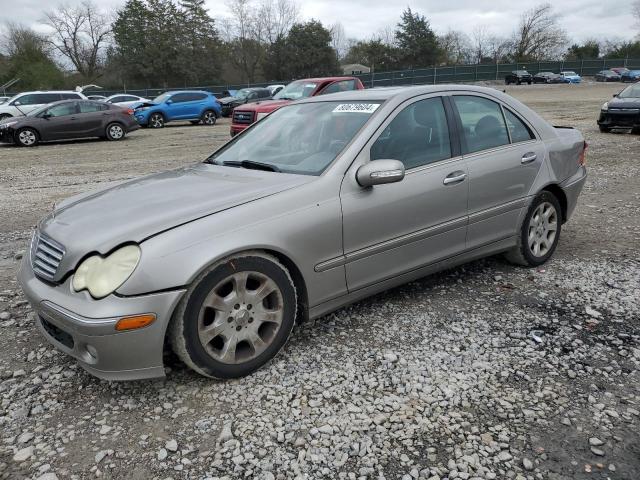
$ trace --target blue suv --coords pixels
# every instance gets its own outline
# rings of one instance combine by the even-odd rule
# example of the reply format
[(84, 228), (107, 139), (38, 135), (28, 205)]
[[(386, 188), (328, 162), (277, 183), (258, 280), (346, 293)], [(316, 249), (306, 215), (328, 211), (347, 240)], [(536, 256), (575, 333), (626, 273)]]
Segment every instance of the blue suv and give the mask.
[(189, 120), (193, 124), (215, 125), (216, 121), (221, 115), (221, 106), (213, 94), (205, 91), (172, 91), (163, 94), (155, 98), (152, 102), (142, 103), (133, 107), (135, 117), (139, 124), (151, 128), (162, 128), (168, 122), (176, 120)]

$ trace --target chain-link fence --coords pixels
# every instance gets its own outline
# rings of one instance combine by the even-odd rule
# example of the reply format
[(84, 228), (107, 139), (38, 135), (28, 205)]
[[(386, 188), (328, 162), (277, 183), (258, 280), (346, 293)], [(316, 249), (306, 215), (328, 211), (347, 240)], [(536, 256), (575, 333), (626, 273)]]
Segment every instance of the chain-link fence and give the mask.
[[(507, 74), (515, 70), (527, 70), (533, 74), (544, 71), (557, 72), (570, 70), (586, 77), (592, 76), (602, 70), (618, 67), (640, 70), (640, 59), (594, 59), (591, 60), (530, 62), (499, 64), (460, 65), (376, 72), (356, 75), (362, 81), (366, 88), (389, 86), (430, 84), (443, 83), (466, 83), (482, 81), (502, 81)], [(131, 89), (124, 87), (117, 90), (93, 90), (83, 92), (88, 95), (97, 95), (108, 96), (118, 93), (128, 93), (151, 99), (167, 91), (178, 90), (205, 90), (220, 95), (225, 91), (234, 90), (246, 87), (263, 87), (275, 84), (287, 84), (287, 80), (267, 82), (223, 85), (215, 84), (184, 87), (164, 88), (151, 88)]]

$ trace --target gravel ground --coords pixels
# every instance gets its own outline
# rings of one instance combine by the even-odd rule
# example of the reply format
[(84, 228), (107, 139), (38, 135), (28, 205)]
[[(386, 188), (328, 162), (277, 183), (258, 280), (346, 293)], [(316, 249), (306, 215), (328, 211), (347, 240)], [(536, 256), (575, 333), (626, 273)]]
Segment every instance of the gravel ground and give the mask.
[(268, 367), (242, 380), (218, 382), (199, 377), (171, 357), (166, 380), (111, 384), (92, 377), (41, 339), (14, 278), (32, 225), (61, 198), (117, 180), (196, 162), (228, 137), (227, 121), (213, 128), (178, 125), (159, 131), (140, 130), (121, 143), (90, 141), (54, 144), (31, 149), (0, 146), (0, 478), (45, 480), (100, 477), (120, 479), (212, 478), (301, 479), (637, 479), (640, 468), (640, 190), (640, 137), (627, 134), (600, 134), (594, 121), (600, 106), (620, 86), (587, 83), (576, 85), (510, 87), (509, 91), (554, 123), (580, 127), (589, 142), (588, 162), (590, 175), (573, 219), (565, 226), (555, 259), (540, 269), (515, 268), (498, 258), (485, 259), (391, 290), (296, 328), (285, 351)]

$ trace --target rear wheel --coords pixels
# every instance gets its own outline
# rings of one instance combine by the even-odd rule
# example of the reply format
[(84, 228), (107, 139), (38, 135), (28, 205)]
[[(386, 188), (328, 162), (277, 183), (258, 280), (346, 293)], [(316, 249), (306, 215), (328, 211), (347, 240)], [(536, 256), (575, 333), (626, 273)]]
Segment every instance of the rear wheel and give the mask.
[(286, 342), (294, 324), (297, 306), (295, 286), (286, 268), (274, 257), (258, 252), (251, 252), (231, 257), (218, 263), (203, 273), (190, 288), (174, 316), (169, 333), (169, 339), (175, 353), (190, 367), (202, 375), (214, 378), (236, 378), (250, 374), (271, 360), (280, 350)]
[(160, 113), (154, 113), (149, 117), (148, 126), (151, 128), (163, 128), (165, 125), (165, 120), (164, 116)]
[(632, 134), (640, 135), (640, 127), (633, 127), (631, 131)]
[(33, 128), (26, 127), (17, 131), (15, 135), (15, 141), (18, 146), (25, 147), (32, 147), (38, 144), (39, 140), (39, 136), (37, 132)]
[(212, 110), (205, 110), (207, 111), (203, 112), (201, 120), (204, 125), (212, 126), (216, 124), (217, 118), (216, 113)]
[(533, 267), (543, 264), (553, 255), (560, 237), (561, 229), (561, 207), (556, 197), (548, 191), (542, 191), (533, 201), (524, 219), (519, 233), (517, 246), (505, 254), (506, 258), (511, 262), (520, 265)]
[(118, 123), (110, 123), (106, 128), (105, 132), (105, 136), (108, 140), (113, 141), (117, 141), (121, 140), (125, 137), (126, 133), (122, 125)]

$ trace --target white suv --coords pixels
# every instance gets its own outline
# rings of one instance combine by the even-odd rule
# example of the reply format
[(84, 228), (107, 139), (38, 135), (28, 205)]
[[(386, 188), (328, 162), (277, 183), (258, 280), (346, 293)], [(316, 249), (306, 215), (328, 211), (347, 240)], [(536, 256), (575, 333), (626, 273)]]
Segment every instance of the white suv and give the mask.
[(0, 105), (0, 120), (10, 117), (23, 116), (35, 109), (50, 103), (62, 100), (85, 99), (87, 98), (81, 93), (73, 91), (36, 91), (32, 92), (26, 92), (16, 95)]

